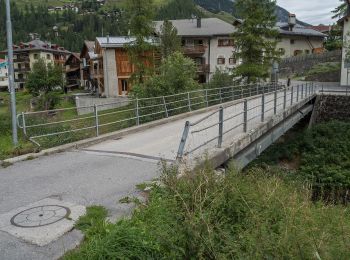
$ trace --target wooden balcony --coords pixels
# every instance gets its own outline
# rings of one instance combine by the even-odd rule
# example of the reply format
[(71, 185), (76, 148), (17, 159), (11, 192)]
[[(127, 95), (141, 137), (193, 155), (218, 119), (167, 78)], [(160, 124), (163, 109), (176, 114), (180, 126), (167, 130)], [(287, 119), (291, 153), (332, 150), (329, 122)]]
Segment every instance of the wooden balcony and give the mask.
[(14, 59), (14, 62), (17, 63), (23, 62), (28, 63), (30, 62), (29, 56), (16, 56), (18, 57)]
[(183, 53), (186, 55), (204, 55), (206, 50), (206, 46), (202, 45), (196, 45), (192, 46), (183, 46)]
[(197, 73), (208, 73), (210, 72), (210, 68), (209, 64), (197, 64)]

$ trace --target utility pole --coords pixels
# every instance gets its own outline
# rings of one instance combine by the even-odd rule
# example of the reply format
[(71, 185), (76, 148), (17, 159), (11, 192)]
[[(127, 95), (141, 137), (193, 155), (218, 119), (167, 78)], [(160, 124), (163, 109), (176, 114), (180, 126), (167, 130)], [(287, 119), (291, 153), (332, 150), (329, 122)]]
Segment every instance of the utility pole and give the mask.
[(18, 145), (17, 121), (16, 116), (16, 97), (14, 81), (14, 75), (13, 54), (13, 48), (12, 31), (12, 27), (10, 9), (10, 0), (6, 0), (6, 15), (7, 19), (6, 23), (7, 35), (8, 59), (8, 71), (9, 85), (11, 96), (11, 104), (12, 126), (12, 135), (13, 145), (16, 146)]

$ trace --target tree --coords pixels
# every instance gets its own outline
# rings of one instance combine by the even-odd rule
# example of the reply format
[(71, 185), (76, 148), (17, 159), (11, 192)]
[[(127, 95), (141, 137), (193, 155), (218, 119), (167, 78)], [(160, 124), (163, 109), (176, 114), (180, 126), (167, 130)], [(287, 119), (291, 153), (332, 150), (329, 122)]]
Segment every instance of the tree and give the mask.
[(333, 14), (334, 12), (334, 16), (332, 18), (334, 19), (339, 18), (343, 18), (341, 17), (345, 16), (348, 11), (348, 5), (344, 0), (340, 0), (338, 1), (342, 2), (339, 6), (332, 11)]
[(153, 4), (153, 0), (128, 0), (127, 3), (127, 13), (129, 20), (129, 31), (132, 36), (136, 39), (126, 46), (132, 64), (135, 65), (136, 70), (132, 76), (132, 81), (136, 83), (141, 83), (144, 81), (145, 77), (150, 75), (153, 73), (154, 63), (154, 53), (155, 45), (150, 41), (152, 36), (154, 32), (153, 21), (153, 12), (154, 8)]
[(342, 27), (338, 26), (339, 25), (334, 25), (331, 30), (324, 45), (325, 45), (325, 49), (326, 49), (329, 51), (338, 50), (336, 49), (341, 49), (343, 44), (342, 35)]
[(212, 88), (212, 89), (228, 87), (233, 85), (233, 75), (219, 69), (216, 69), (216, 70), (208, 84), (208, 88)]
[(181, 40), (179, 36), (177, 34), (177, 30), (170, 21), (166, 20), (161, 27), (160, 38), (160, 51), (163, 59), (168, 57), (170, 55), (177, 51), (181, 51)]
[(53, 65), (52, 63), (46, 64), (44, 60), (40, 58), (37, 62), (34, 63), (31, 71), (28, 75), (28, 78), (26, 82), (26, 87), (30, 93), (34, 96), (38, 96), (42, 94), (46, 94), (54, 90), (62, 90), (62, 86), (64, 82), (63, 77), (63, 73), (62, 68), (58, 65)]
[(152, 77), (147, 79), (143, 84), (136, 85), (133, 87), (132, 94), (140, 98), (145, 97), (153, 97), (157, 96), (170, 95), (184, 92), (192, 90), (199, 88), (199, 85), (195, 79), (196, 77), (196, 66), (194, 62), (190, 58), (184, 57), (182, 53), (176, 52), (167, 57), (159, 68), (159, 72)]
[(235, 39), (235, 44), (238, 50), (234, 54), (235, 57), (243, 62), (235, 69), (235, 75), (248, 83), (266, 79), (269, 75), (269, 71), (273, 60), (278, 59), (280, 53), (276, 51), (277, 39), (280, 33), (275, 28), (277, 19), (275, 13), (276, 4), (274, 0), (236, 0), (235, 5), (238, 16), (242, 18), (243, 22), (242, 24), (233, 35)]

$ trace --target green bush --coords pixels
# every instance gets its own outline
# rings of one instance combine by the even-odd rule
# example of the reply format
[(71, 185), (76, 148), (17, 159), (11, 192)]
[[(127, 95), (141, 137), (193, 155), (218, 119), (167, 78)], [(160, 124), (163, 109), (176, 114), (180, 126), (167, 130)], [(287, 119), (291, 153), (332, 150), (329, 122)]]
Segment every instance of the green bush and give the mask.
[(271, 174), (259, 168), (255, 168), (244, 174), (237, 174), (233, 169), (227, 175), (219, 175), (208, 168), (194, 173), (189, 173), (178, 179), (175, 169), (167, 169), (162, 178), (165, 187), (154, 187), (150, 194), (148, 205), (137, 208), (131, 219), (119, 221), (115, 224), (106, 224), (104, 231), (89, 237), (79, 249), (67, 255), (65, 259), (297, 259), (346, 259), (350, 257), (350, 220), (349, 211), (339, 206), (314, 204), (310, 201), (311, 191), (297, 181), (287, 180), (281, 177), (282, 173)]

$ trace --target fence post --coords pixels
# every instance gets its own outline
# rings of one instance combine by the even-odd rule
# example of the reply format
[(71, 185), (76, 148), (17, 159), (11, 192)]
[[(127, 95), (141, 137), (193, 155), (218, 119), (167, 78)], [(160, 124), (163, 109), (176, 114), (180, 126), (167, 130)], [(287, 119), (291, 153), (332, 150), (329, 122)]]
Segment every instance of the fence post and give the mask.
[(95, 103), (94, 108), (95, 120), (96, 134), (97, 138), (99, 135), (99, 123), (98, 112), (98, 108), (96, 104)]
[(222, 103), (222, 89), (220, 87), (219, 91), (220, 103)]
[(208, 91), (206, 88), (205, 92), (205, 96), (206, 106), (209, 107), (208, 95)]
[(224, 118), (223, 113), (224, 115), (224, 111), (223, 107), (220, 107), (219, 114), (219, 131), (218, 144), (218, 148), (221, 148), (222, 147), (223, 137), (223, 130)]
[(302, 84), (301, 95), (301, 101), (304, 97), (304, 84)]
[(324, 85), (322, 83), (322, 94), (324, 94)]
[(248, 102), (246, 98), (244, 101), (244, 112), (243, 125), (243, 129), (246, 134), (248, 127), (247, 129), (248, 117)]
[(166, 118), (168, 118), (169, 117), (167, 108), (166, 103), (165, 97), (163, 95), (163, 101), (164, 107)]
[(261, 122), (264, 122), (265, 120), (265, 94), (262, 94), (262, 109), (261, 118)]
[(284, 111), (286, 109), (287, 97), (287, 90), (285, 87), (284, 92), (284, 101), (283, 105)]
[(188, 121), (186, 121), (182, 137), (180, 143), (177, 155), (177, 159), (181, 159), (183, 157), (184, 153), (184, 151), (185, 147), (189, 132), (190, 126), (190, 122)]
[(236, 100), (235, 99), (234, 87), (231, 88), (232, 92), (232, 101)]
[(26, 123), (25, 118), (25, 114), (26, 113), (22, 112), (22, 122), (23, 132), (24, 136), (27, 136)]
[(243, 87), (241, 85), (241, 99), (243, 99)]
[(278, 114), (277, 113), (277, 91), (274, 91), (274, 115)]
[(137, 127), (140, 123), (139, 116), (139, 100), (137, 97), (136, 102), (136, 121)]
[(292, 86), (291, 89), (291, 105), (293, 105), (294, 99), (293, 101), (294, 97), (294, 86)]
[(192, 111), (191, 106), (190, 92), (188, 92), (188, 103), (189, 111), (191, 112)]

